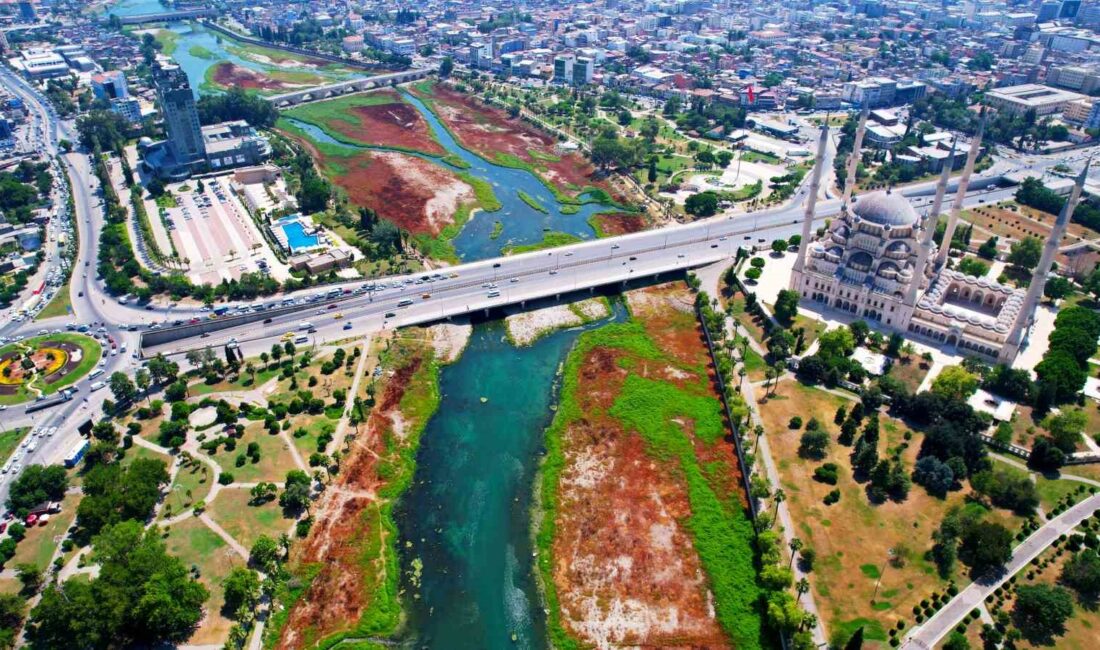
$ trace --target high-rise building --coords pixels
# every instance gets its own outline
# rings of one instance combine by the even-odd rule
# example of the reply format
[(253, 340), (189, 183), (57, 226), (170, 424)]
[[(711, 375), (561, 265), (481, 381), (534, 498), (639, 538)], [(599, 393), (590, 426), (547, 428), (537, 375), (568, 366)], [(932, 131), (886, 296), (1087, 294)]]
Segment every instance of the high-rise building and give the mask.
[(37, 22), (38, 19), (35, 8), (33, 3), (28, 0), (23, 0), (19, 2), (20, 17), (23, 21), (30, 22)]
[(179, 66), (163, 64), (158, 66), (154, 73), (154, 81), (167, 136), (167, 145), (176, 164), (187, 166), (205, 161), (206, 153), (195, 100), (186, 75)]

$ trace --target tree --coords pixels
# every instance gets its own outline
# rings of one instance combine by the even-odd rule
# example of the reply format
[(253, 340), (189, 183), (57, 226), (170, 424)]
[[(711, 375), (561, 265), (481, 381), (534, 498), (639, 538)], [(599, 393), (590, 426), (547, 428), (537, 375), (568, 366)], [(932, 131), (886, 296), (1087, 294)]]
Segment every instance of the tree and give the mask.
[(1047, 436), (1041, 436), (1036, 438), (1032, 446), (1032, 450), (1027, 463), (1030, 468), (1043, 472), (1050, 472), (1055, 471), (1064, 466), (1066, 459), (1065, 453)]
[(280, 115), (274, 105), (258, 95), (251, 93), (240, 87), (233, 87), (222, 93), (202, 95), (196, 104), (201, 124), (207, 125), (236, 120), (243, 120), (253, 127), (260, 128), (271, 128)]
[(819, 353), (823, 356), (839, 356), (846, 357), (852, 354), (855, 348), (856, 344), (854, 336), (849, 328), (840, 327), (824, 332), (819, 338)]
[(21, 594), (26, 597), (30, 597), (37, 594), (42, 585), (43, 577), (42, 572), (34, 563), (21, 563), (15, 567), (17, 577), (22, 585)]
[(795, 343), (795, 337), (787, 330), (777, 329), (772, 335), (768, 342), (768, 349), (771, 356), (778, 360), (784, 360), (791, 356)]
[(1073, 605), (1072, 598), (1068, 591), (1060, 587), (1043, 584), (1019, 585), (1011, 618), (1026, 640), (1036, 645), (1052, 645), (1055, 637), (1065, 634), (1065, 622), (1073, 615)]
[(830, 437), (827, 431), (821, 430), (811, 430), (807, 429), (802, 435), (798, 452), (801, 457), (819, 460), (824, 458), (830, 443)]
[(944, 463), (934, 456), (924, 456), (918, 460), (914, 468), (913, 478), (914, 482), (925, 487), (929, 494), (941, 498), (945, 497), (947, 493), (955, 484), (956, 479), (953, 471)]
[(271, 573), (277, 568), (282, 556), (281, 550), (276, 540), (266, 535), (260, 535), (254, 543), (250, 551), (249, 559), (250, 563), (266, 573)]
[(136, 388), (134, 384), (124, 372), (116, 371), (110, 376), (109, 383), (109, 387), (116, 402), (122, 405), (129, 404), (133, 402), (137, 394)]
[(170, 481), (165, 461), (149, 458), (138, 458), (125, 468), (118, 464), (97, 465), (86, 473), (82, 486), (85, 496), (77, 506), (77, 523), (85, 535), (93, 535), (110, 525), (129, 520), (143, 521), (148, 518), (160, 497), (161, 487)]
[(1012, 556), (1013, 534), (1002, 525), (994, 522), (978, 522), (964, 528), (959, 538), (960, 542), (958, 552), (959, 558), (970, 567), (974, 576), (979, 577), (1001, 568)]
[(72, 580), (48, 586), (32, 613), (26, 634), (33, 647), (99, 648), (104, 647), (143, 647), (181, 643), (190, 637), (202, 615), (202, 605), (209, 595), (204, 586), (193, 578), (178, 559), (168, 555), (157, 528), (145, 530), (141, 521), (128, 521), (106, 528), (93, 542), (92, 561), (100, 566), (99, 576), (90, 580)]
[(716, 214), (718, 207), (718, 197), (716, 193), (712, 191), (704, 191), (689, 196), (685, 201), (684, 208), (687, 213), (697, 217), (708, 217)]
[(956, 631), (953, 631), (943, 646), (943, 650), (970, 650), (971, 646), (966, 636)]
[(1100, 598), (1100, 555), (1096, 550), (1087, 548), (1076, 554), (1065, 563), (1060, 578), (1060, 582), (1075, 591), (1082, 602), (1092, 605)]
[(258, 602), (261, 589), (259, 577), (256, 571), (245, 567), (235, 567), (224, 580), (224, 611), (228, 617), (239, 618), (236, 613), (246, 610), (252, 610)]
[(602, 170), (606, 170), (611, 167), (622, 163), (624, 156), (624, 148), (621, 142), (616, 137), (607, 135), (602, 135), (593, 141), (591, 148), (590, 157), (593, 163)]
[(1058, 300), (1066, 297), (1074, 292), (1074, 285), (1067, 279), (1060, 276), (1051, 276), (1044, 287), (1044, 295), (1053, 300)]
[(439, 75), (444, 78), (448, 77), (453, 73), (454, 63), (452, 57), (446, 56), (440, 64), (439, 71)]
[(1033, 514), (1039, 504), (1039, 496), (1035, 484), (1026, 476), (1019, 476), (1004, 470), (978, 472), (971, 477), (971, 485), (979, 493), (988, 496), (993, 504), (999, 507), (1010, 509), (1022, 516)]
[(68, 487), (68, 478), (64, 467), (57, 465), (45, 467), (37, 464), (28, 466), (11, 485), (7, 502), (7, 507), (15, 513), (17, 517), (24, 518), (30, 509), (46, 501), (59, 501), (63, 498)]
[(1051, 441), (1065, 454), (1072, 454), (1076, 449), (1077, 444), (1081, 441), (1082, 435), (1088, 423), (1088, 417), (1082, 409), (1070, 409), (1054, 415), (1049, 415), (1041, 421), (1041, 426), (1049, 432)]
[(1029, 236), (1012, 244), (1009, 254), (1007, 258), (1008, 263), (1021, 272), (1030, 271), (1039, 263), (1042, 252), (1042, 243), (1038, 238)]
[(933, 380), (931, 389), (934, 393), (950, 399), (966, 401), (977, 389), (980, 382), (979, 378), (960, 366), (947, 366), (941, 370), (940, 374)]
[(292, 512), (299, 512), (307, 508), (310, 502), (311, 479), (303, 470), (291, 470), (287, 474), (284, 490), (279, 499), (280, 506)]
[(798, 311), (798, 306), (800, 295), (797, 291), (784, 289), (779, 291), (776, 300), (774, 308), (774, 314), (777, 320), (781, 323), (788, 326), (793, 323)]
[(771, 247), (773, 251), (777, 254), (781, 254), (787, 251), (789, 244), (786, 239), (776, 239), (771, 243)]

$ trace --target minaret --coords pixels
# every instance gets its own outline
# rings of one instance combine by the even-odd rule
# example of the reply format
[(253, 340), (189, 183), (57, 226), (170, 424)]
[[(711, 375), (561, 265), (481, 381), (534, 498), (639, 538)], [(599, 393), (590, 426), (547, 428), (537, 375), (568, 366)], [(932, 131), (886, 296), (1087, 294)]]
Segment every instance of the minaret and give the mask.
[(848, 161), (846, 173), (846, 178), (841, 205), (841, 214), (846, 213), (856, 182), (856, 174), (860, 157), (861, 149), (865, 133), (867, 120), (870, 112), (869, 105), (865, 104), (862, 110), (855, 135), (853, 144), (853, 148)]
[(1020, 310), (1017, 314), (1013, 327), (999, 355), (999, 362), (1007, 364), (1012, 361), (1019, 349), (1025, 332), (1043, 295), (1053, 261), (1071, 218), (1080, 198), (1091, 162), (1091, 159), (1085, 165), (1078, 177), (1070, 196), (1064, 205), (1045, 243), (1040, 261), (1034, 270), (1031, 282)]
[(983, 105), (978, 129), (968, 154), (964, 169), (961, 175), (944, 234), (937, 256), (936, 264), (937, 268), (942, 268), (946, 261), (950, 250), (950, 246), (957, 224), (977, 157), (980, 151), (986, 120), (986, 111)]
[(800, 275), (804, 265), (809, 243), (821, 178), (824, 170), (829, 127), (827, 119), (821, 128), (814, 168), (812, 172), (809, 194), (806, 200), (801, 238), (797, 257), (793, 266), (792, 284), (800, 281)]
[(918, 253), (918, 258), (914, 271), (914, 276), (910, 284), (905, 301), (906, 305), (915, 306), (921, 283), (924, 278), (924, 270), (933, 245), (933, 239), (950, 175), (954, 166), (957, 137), (952, 143), (949, 157), (945, 162), (937, 185), (935, 197), (930, 211), (922, 221), (923, 232)]

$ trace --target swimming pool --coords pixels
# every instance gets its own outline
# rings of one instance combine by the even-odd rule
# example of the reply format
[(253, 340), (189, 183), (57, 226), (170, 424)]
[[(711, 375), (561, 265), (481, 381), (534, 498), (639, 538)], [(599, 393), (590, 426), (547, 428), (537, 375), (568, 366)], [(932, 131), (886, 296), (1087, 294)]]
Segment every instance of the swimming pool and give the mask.
[(306, 233), (304, 226), (297, 220), (280, 225), (286, 237), (288, 247), (293, 252), (302, 249), (317, 246), (319, 242), (319, 237), (315, 234), (311, 235)]

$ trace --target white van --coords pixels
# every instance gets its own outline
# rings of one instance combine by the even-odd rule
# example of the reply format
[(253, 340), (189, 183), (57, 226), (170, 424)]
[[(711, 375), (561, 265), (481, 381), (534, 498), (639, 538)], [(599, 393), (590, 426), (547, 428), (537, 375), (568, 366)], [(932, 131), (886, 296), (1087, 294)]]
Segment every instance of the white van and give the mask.
[(296, 344), (305, 344), (309, 342), (309, 337), (305, 335), (299, 335), (292, 341)]
[(311, 323), (307, 321), (299, 322), (298, 329), (303, 330), (307, 330), (313, 327)]
[(97, 381), (92, 383), (90, 387), (90, 391), (94, 392), (103, 388), (106, 386), (105, 382)]
[(104, 373), (104, 370), (101, 368), (96, 368), (96, 369), (92, 371), (89, 375), (89, 379), (94, 379)]

